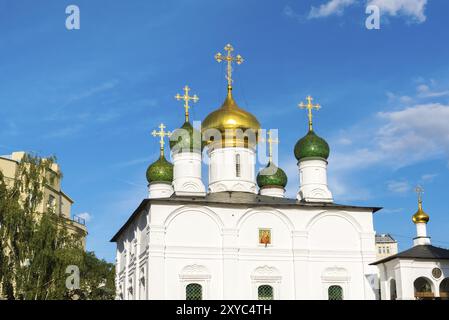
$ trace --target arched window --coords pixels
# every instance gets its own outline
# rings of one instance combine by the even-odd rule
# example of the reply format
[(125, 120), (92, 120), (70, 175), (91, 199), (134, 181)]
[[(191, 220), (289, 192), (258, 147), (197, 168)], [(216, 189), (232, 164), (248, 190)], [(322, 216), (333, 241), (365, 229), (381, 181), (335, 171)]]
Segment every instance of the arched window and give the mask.
[(236, 177), (240, 177), (241, 175), (241, 167), (240, 158), (240, 154), (236, 154), (235, 158), (236, 170)]
[(423, 277), (418, 277), (414, 282), (414, 284), (415, 298), (420, 299), (430, 299), (434, 297), (434, 295), (432, 291), (432, 287), (431, 283), (427, 278)]
[(258, 287), (258, 300), (273, 300), (273, 287), (269, 285), (262, 285)]
[(440, 284), (439, 291), (440, 289), (440, 295), (441, 299), (448, 300), (449, 300), (449, 278), (445, 278)]
[(390, 300), (396, 300), (397, 298), (397, 294), (396, 283), (395, 279), (391, 279), (390, 282)]
[(329, 286), (328, 291), (328, 300), (343, 300), (343, 290), (341, 286), (335, 285), (331, 285), (333, 286)]
[(186, 300), (202, 300), (202, 287), (200, 284), (196, 283), (191, 283), (186, 286)]

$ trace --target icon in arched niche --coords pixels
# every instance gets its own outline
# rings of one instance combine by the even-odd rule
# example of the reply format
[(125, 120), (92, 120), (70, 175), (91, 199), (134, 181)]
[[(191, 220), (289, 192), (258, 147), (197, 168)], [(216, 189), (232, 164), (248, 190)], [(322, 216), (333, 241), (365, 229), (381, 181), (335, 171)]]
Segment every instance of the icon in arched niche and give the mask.
[(272, 239), (271, 234), (271, 229), (264, 228), (260, 228), (259, 231), (259, 244), (263, 244), (266, 248), (267, 246), (267, 245), (271, 244)]

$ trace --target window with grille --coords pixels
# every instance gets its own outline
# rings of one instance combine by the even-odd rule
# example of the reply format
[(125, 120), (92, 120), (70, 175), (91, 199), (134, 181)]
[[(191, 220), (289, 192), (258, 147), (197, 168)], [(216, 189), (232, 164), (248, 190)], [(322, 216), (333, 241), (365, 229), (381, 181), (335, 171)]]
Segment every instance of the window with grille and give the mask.
[(269, 285), (262, 285), (258, 287), (258, 299), (261, 300), (273, 300), (273, 287)]
[(241, 154), (236, 154), (236, 177), (240, 177), (241, 173), (240, 155)]
[(343, 290), (341, 286), (335, 285), (333, 285), (328, 288), (328, 299), (331, 300), (343, 300)]
[(202, 300), (202, 287), (201, 285), (196, 283), (191, 283), (193, 284), (188, 284), (186, 287), (186, 300)]

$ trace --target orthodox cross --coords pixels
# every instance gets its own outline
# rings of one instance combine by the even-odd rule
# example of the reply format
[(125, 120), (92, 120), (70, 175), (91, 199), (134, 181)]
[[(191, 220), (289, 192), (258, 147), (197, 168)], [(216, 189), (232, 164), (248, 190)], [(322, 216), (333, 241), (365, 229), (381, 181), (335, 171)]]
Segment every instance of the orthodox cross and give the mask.
[(160, 154), (162, 158), (164, 155), (164, 147), (165, 143), (164, 139), (165, 137), (169, 137), (171, 136), (171, 132), (170, 131), (166, 131), (164, 130), (166, 127), (162, 122), (159, 127), (160, 130), (159, 131), (153, 130), (152, 134), (154, 138), (155, 137), (159, 136), (160, 138)]
[(306, 98), (308, 102), (309, 103), (305, 104), (302, 101), (298, 106), (302, 109), (308, 109), (309, 128), (309, 132), (313, 130), (312, 125), (312, 110), (314, 109), (318, 110), (322, 107), (318, 104), (312, 104), (313, 99), (310, 95), (306, 97)]
[(228, 82), (228, 89), (232, 89), (232, 70), (233, 72), (232, 65), (233, 61), (239, 65), (245, 60), (239, 55), (235, 56), (235, 57), (231, 55), (231, 54), (234, 49), (231, 44), (227, 44), (224, 48), (224, 50), (228, 53), (225, 55), (220, 54), (222, 53), (217, 53), (214, 57), (217, 62), (227, 61), (227, 73), (226, 78)]
[(189, 96), (189, 93), (190, 89), (187, 85), (183, 88), (184, 92), (184, 95), (176, 94), (175, 99), (179, 101), (182, 100), (184, 101), (185, 115), (185, 121), (188, 122), (189, 120), (189, 109), (192, 107), (189, 105), (189, 101), (191, 100), (195, 103), (199, 101), (199, 97), (196, 94), (192, 96)]
[(415, 192), (417, 193), (418, 197), (418, 203), (421, 204), (422, 202), (422, 194), (424, 193), (424, 189), (419, 184), (417, 187), (416, 185)]
[(273, 138), (271, 129), (267, 133), (268, 137), (267, 141), (269, 148), (269, 163), (271, 163), (273, 159), (273, 144), (278, 144), (279, 142), (279, 140), (275, 138)]

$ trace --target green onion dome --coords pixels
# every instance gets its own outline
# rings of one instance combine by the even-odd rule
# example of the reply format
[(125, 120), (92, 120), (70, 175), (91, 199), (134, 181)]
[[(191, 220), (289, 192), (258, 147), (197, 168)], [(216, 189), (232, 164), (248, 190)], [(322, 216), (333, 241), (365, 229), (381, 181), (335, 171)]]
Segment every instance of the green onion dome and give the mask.
[(287, 184), (288, 180), (287, 176), (283, 170), (279, 168), (275, 165), (273, 163), (269, 162), (267, 166), (258, 173), (257, 178), (257, 183), (260, 188), (272, 186), (285, 188)]
[(330, 151), (328, 143), (323, 139), (315, 134), (311, 129), (307, 134), (307, 135), (300, 139), (295, 145), (294, 150), (295, 157), (299, 160), (310, 157), (317, 157), (327, 159), (329, 156)]
[(198, 130), (194, 129), (190, 122), (185, 122), (181, 128), (175, 130), (172, 134), (170, 138), (170, 148), (173, 153), (184, 152), (201, 152), (204, 146), (201, 134)]
[(147, 180), (150, 184), (157, 182), (167, 182), (171, 183), (173, 180), (173, 164), (166, 160), (162, 154), (159, 159), (149, 166), (146, 173)]

